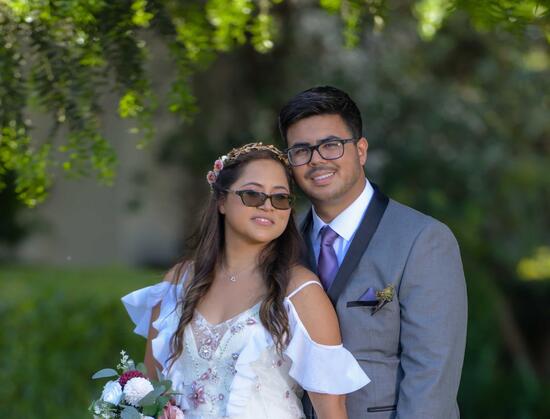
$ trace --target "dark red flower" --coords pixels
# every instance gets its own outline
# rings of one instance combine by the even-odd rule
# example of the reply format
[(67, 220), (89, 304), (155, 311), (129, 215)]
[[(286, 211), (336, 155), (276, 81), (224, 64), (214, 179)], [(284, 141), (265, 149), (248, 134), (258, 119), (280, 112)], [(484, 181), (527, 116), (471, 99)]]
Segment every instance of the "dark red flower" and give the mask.
[(127, 371), (121, 375), (118, 381), (122, 388), (124, 388), (125, 384), (131, 379), (137, 377), (141, 377), (145, 378), (144, 374), (137, 370), (130, 370), (128, 371)]

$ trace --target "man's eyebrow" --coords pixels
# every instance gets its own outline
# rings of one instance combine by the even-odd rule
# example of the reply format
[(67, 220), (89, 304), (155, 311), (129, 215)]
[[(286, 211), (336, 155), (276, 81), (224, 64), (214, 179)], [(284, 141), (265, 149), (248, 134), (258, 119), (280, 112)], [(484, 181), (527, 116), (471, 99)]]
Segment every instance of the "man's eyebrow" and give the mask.
[[(326, 142), (336, 140), (340, 140), (341, 138), (337, 136), (333, 135), (329, 135), (331, 136), (323, 137), (325, 138), (315, 140), (315, 144), (320, 144)], [(297, 142), (291, 147), (290, 148), (307, 146), (307, 147), (311, 146), (311, 144), (307, 142)]]
[(317, 144), (325, 143), (326, 142), (336, 140), (341, 140), (341, 138), (337, 136), (333, 135), (330, 135), (330, 136), (317, 140)]
[(309, 146), (310, 144), (306, 142), (297, 142), (299, 143), (295, 143), (295, 144), (289, 148), (292, 148), (302, 146)]

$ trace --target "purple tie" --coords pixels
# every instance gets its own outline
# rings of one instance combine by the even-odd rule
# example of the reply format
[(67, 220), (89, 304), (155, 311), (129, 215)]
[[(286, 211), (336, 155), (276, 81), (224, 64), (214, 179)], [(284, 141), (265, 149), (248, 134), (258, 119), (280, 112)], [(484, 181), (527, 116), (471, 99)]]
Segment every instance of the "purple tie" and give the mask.
[(321, 243), (318, 264), (318, 273), (325, 290), (328, 290), (332, 283), (338, 270), (338, 262), (336, 253), (333, 247), (334, 241), (340, 236), (327, 225), (321, 230)]

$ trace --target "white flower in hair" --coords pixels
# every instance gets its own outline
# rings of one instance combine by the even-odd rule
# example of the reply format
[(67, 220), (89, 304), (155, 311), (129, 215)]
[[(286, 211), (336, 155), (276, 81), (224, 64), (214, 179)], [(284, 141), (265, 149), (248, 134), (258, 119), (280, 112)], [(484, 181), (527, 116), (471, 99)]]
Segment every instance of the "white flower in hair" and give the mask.
[(123, 394), (124, 392), (125, 399), (128, 403), (134, 406), (138, 406), (139, 401), (145, 397), (148, 393), (154, 390), (154, 389), (151, 383), (148, 379), (141, 377), (134, 377), (127, 382), (124, 387)]

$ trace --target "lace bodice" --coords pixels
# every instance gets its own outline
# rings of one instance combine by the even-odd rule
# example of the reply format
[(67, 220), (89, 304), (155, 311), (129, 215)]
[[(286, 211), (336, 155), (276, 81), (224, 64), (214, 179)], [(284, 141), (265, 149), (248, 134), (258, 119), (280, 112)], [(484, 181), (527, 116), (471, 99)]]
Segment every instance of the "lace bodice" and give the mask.
[(226, 417), (226, 402), (235, 373), (235, 364), (250, 334), (250, 327), (254, 326), (258, 320), (259, 304), (251, 308), (226, 321), (216, 325), (211, 324), (197, 310), (192, 321), (185, 330), (184, 345), (184, 351), (181, 357), (177, 360), (172, 369), (180, 370), (187, 379), (182, 389), (189, 408), (188, 415), (198, 415), (202, 417)]
[[(222, 358), (231, 340), (248, 326), (256, 324), (259, 304), (221, 323), (215, 325), (208, 322), (208, 320), (197, 311), (191, 323), (192, 339), (199, 357), (206, 360), (211, 360), (217, 353), (222, 340), (224, 344), (217, 357)], [(228, 335), (227, 339), (223, 339)]]
[(173, 365), (169, 365), (170, 339), (175, 332), (181, 315), (177, 302), (183, 287), (164, 282), (157, 285), (136, 291), (124, 297), (123, 301), (136, 326), (135, 333), (147, 336), (153, 307), (161, 301), (159, 317), (152, 325), (159, 333), (152, 341), (153, 355), (164, 368), (163, 373), (173, 381), (173, 387), (179, 394), (176, 401), (184, 409), (186, 419), (209, 419), (220, 418), (243, 419), (294, 419), (304, 417), (300, 399), (304, 390), (332, 394), (346, 394), (361, 388), (370, 381), (352, 355), (341, 345), (323, 345), (312, 341), (289, 297), (283, 301), (289, 317), (290, 340), (282, 355), (277, 353), (273, 339), (259, 319), (259, 303), (225, 322), (215, 325), (211, 324), (197, 311), (184, 332), (184, 351)]

